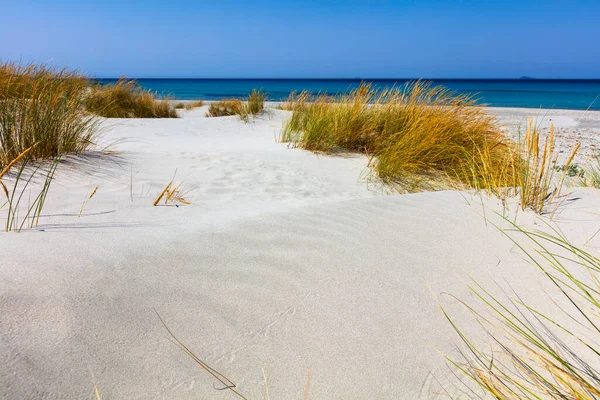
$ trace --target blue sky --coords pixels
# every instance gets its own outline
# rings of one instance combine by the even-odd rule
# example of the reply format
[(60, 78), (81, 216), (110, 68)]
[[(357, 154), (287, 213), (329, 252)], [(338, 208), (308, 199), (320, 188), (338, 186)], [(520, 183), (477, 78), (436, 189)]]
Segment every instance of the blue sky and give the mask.
[(323, 77), (346, 78), (360, 77), (453, 78), (513, 78), (525, 75), (543, 78), (600, 78), (600, 0), (542, 1), (466, 1), (439, 0), (405, 1), (320, 1), (306, 0), (252, 1), (230, 0), (215, 1), (115, 0), (94, 1), (80, 0), (20, 0), (4, 2), (0, 16), (0, 59), (45, 62), (69, 66), (98, 77)]

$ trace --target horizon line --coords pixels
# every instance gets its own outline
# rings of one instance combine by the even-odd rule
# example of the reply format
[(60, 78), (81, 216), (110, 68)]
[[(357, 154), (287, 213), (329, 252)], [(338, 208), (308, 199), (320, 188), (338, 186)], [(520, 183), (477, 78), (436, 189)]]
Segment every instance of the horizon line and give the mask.
[(340, 80), (344, 81), (349, 80), (355, 81), (364, 80), (396, 80), (400, 81), (421, 80), (471, 80), (475, 81), (480, 80), (514, 80), (523, 81), (566, 80), (596, 80), (600, 81), (600, 77), (594, 78), (545, 78), (525, 77), (503, 78), (492, 77), (482, 78), (469, 78), (461, 77), (457, 78), (443, 77), (423, 77), (419, 78), (415, 77), (387, 77), (383, 78), (363, 77), (344, 77), (340, 78), (326, 77), (165, 77), (147, 76), (135, 77), (123, 76), (117, 77), (113, 76), (109, 77), (91, 77), (91, 79), (113, 79), (117, 80), (122, 78), (129, 79), (161, 79), (184, 80), (190, 80), (194, 79), (201, 80)]

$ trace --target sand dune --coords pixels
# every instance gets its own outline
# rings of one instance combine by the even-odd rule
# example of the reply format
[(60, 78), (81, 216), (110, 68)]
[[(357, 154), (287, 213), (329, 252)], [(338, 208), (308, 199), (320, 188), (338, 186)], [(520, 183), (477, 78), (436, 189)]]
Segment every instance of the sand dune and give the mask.
[[(443, 293), (469, 297), (463, 280), (467, 273), (487, 284), (505, 280), (544, 310), (550, 308), (539, 289), (540, 274), (515, 251), (512, 243), (482, 217), (502, 223), (494, 211), (514, 217), (514, 203), (506, 211), (499, 200), (468, 193), (444, 192), (403, 195), (383, 193), (363, 179), (367, 160), (363, 156), (339, 157), (319, 156), (275, 141), (287, 112), (273, 110), (246, 125), (235, 117), (203, 118), (206, 107), (185, 112), (179, 120), (112, 120), (98, 148), (109, 145), (110, 155), (92, 153), (68, 159), (54, 182), (38, 229), (0, 236), (3, 252), (0, 263), (0, 392), (7, 398), (92, 398), (94, 375), (103, 398), (140, 399), (235, 398), (230, 391), (214, 389), (215, 381), (171, 343), (154, 310), (160, 314), (175, 334), (206, 362), (232, 379), (247, 398), (261, 398), (282, 399), (303, 398), (310, 373), (309, 398), (435, 398), (440, 392), (439, 382), (449, 385), (449, 370), (435, 348), (453, 355), (458, 339), (438, 308), (436, 296), (445, 301), (468, 331), (473, 321)], [(599, 247), (600, 191), (574, 188), (563, 200), (553, 220), (575, 244)], [(151, 207), (154, 199), (175, 172), (192, 199), (192, 205)], [(542, 227), (536, 216), (519, 212), (516, 221), (530, 227)], [(77, 219), (81, 204), (96, 185), (100, 189)]]

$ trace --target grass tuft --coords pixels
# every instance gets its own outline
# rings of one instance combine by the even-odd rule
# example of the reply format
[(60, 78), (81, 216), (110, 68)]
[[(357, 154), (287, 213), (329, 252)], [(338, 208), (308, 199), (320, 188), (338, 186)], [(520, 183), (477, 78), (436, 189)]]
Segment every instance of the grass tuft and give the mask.
[(377, 176), (384, 182), (397, 187), (402, 191), (413, 191), (453, 187), (484, 189), (508, 186), (514, 181), (514, 144), (503, 135), (495, 119), (487, 113), (484, 107), (478, 106), (470, 96), (460, 95), (441, 87), (420, 81), (410, 83), (401, 88), (375, 90), (367, 83), (345, 94), (335, 96), (319, 95), (313, 98), (307, 93), (294, 94), (281, 107), (293, 111), (291, 119), (284, 127), (281, 139), (308, 150), (331, 153), (339, 151), (361, 152), (371, 156), (371, 164)]
[[(10, 161), (0, 174), (0, 185), (6, 198), (6, 202), (0, 206), (1, 209), (8, 205), (5, 227), (5, 232), (13, 231), (20, 232), (26, 224), (31, 228), (38, 226), (40, 218), (50, 186), (53, 180), (60, 161), (60, 157), (55, 157), (49, 165), (38, 164), (35, 166), (31, 166), (32, 155), (35, 145), (20, 153), (15, 159)], [(31, 193), (29, 190), (30, 184), (40, 177), (44, 178), (40, 190), (33, 200), (31, 200)], [(2, 178), (10, 173), (12, 168), (19, 164), (20, 165), (13, 179), (13, 184), (10, 190), (4, 182)], [(28, 191), (30, 195), (28, 201), (28, 205), (22, 210), (21, 202)], [(23, 217), (20, 212), (26, 212)], [(44, 170), (43, 166), (48, 167)]]
[(153, 93), (143, 89), (137, 85), (135, 81), (123, 79), (120, 79), (117, 83), (108, 85), (96, 86), (87, 96), (85, 100), (86, 109), (91, 112), (97, 115), (108, 118), (177, 118), (178, 116), (169, 99), (156, 99)]
[(207, 117), (217, 117), (237, 115), (241, 113), (243, 108), (243, 102), (237, 99), (225, 99), (218, 102), (214, 102), (210, 104), (209, 109), (207, 113)]
[[(541, 214), (544, 210), (545, 205), (551, 202), (561, 191), (565, 177), (570, 173), (573, 160), (579, 148), (579, 143), (574, 147), (566, 163), (558, 168), (557, 163), (558, 154), (555, 150), (555, 134), (554, 125), (551, 124), (548, 136), (544, 140), (542, 147), (539, 131), (530, 118), (527, 124), (525, 138), (520, 144), (522, 156), (518, 158), (516, 186), (520, 187), (520, 202), (522, 209), (530, 208), (534, 211)], [(558, 171), (562, 171), (562, 179), (558, 180), (553, 174)]]
[(186, 205), (190, 205), (191, 203), (187, 198), (187, 192), (184, 191), (182, 184), (175, 184), (173, 179), (166, 186), (160, 193), (155, 200), (153, 204), (154, 206), (158, 206), (162, 200), (164, 205), (173, 205), (177, 206), (180, 204)]
[(62, 69), (54, 69), (44, 66), (27, 65), (23, 66), (12, 63), (0, 64), (0, 170), (6, 166), (26, 149), (31, 148), (31, 152), (27, 155), (32, 159), (47, 159), (67, 153), (84, 151), (91, 145), (98, 131), (98, 121), (83, 111), (83, 95), (90, 82), (77, 73)]
[(281, 104), (278, 108), (282, 110), (290, 111), (294, 111), (299, 108), (303, 108), (311, 97), (310, 93), (307, 91), (303, 91), (299, 93), (293, 90), (290, 94), (287, 100)]
[(261, 90), (254, 89), (249, 96), (246, 106), (246, 110), (247, 114), (255, 116), (264, 110), (264, 104), (267, 97), (266, 93)]
[(204, 101), (202, 100), (198, 100), (186, 105), (185, 107), (187, 111), (195, 108), (198, 108), (204, 106)]
[(589, 159), (585, 167), (582, 172), (582, 176), (580, 176), (579, 183), (583, 186), (596, 188), (600, 189), (600, 156), (596, 156)]
[(243, 102), (238, 99), (227, 99), (217, 102), (211, 103), (206, 117), (216, 117), (238, 115), (242, 120), (247, 122), (250, 116), (254, 117), (264, 110), (264, 103), (267, 97), (266, 93), (261, 90), (254, 89), (249, 96), (247, 102)]
[[(600, 258), (571, 244), (556, 230), (550, 233), (525, 231), (513, 224), (517, 233), (530, 241), (536, 249), (528, 250), (510, 235), (503, 231), (524, 253), (529, 260), (543, 272), (551, 284), (558, 289), (549, 299), (556, 307), (557, 315), (546, 315), (526, 303), (515, 292), (515, 299), (498, 298), (476, 282), (469, 287), (478, 303), (464, 305), (483, 328), (492, 343), (492, 349), (488, 351), (480, 349), (457, 325), (442, 307), (444, 313), (458, 334), (466, 349), (459, 360), (448, 359), (461, 375), (465, 376), (479, 387), (485, 396), (503, 400), (534, 399), (569, 399), (588, 400), (600, 398), (600, 372), (598, 366), (600, 335)], [(479, 393), (472, 392), (475, 398), (483, 398)]]

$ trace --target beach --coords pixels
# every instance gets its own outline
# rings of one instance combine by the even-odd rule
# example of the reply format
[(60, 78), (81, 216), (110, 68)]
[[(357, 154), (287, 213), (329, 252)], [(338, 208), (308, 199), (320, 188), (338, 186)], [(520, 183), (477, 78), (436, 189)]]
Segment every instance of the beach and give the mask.
[[(463, 299), (472, 297), (464, 281), (469, 277), (491, 286), (502, 281), (544, 311), (554, 312), (543, 290), (542, 273), (528, 262), (498, 227), (510, 226), (502, 215), (524, 227), (541, 230), (549, 220), (576, 246), (600, 247), (600, 190), (589, 188), (571, 187), (557, 200), (550, 218), (519, 209), (518, 204), (471, 191), (447, 191), (400, 194), (382, 187), (369, 173), (367, 156), (357, 154), (323, 155), (280, 143), (281, 127), (292, 113), (271, 107), (247, 123), (236, 117), (205, 118), (208, 106), (179, 111), (181, 119), (108, 119), (94, 149), (64, 158), (53, 182), (38, 227), (1, 235), (0, 286), (0, 391), (6, 398), (93, 399), (95, 384), (104, 399), (146, 399), (237, 398), (173, 344), (161, 318), (177, 338), (212, 368), (227, 376), (248, 399), (332, 398), (447, 398), (444, 391), (461, 395), (443, 355), (457, 355), (458, 336), (441, 311), (438, 300), (454, 312), (456, 322), (469, 331), (476, 329), (469, 315), (450, 295)], [(558, 148), (567, 150), (581, 142), (577, 163), (599, 153), (600, 111), (490, 108), (513, 138), (532, 116), (543, 130), (555, 124)], [(156, 198), (170, 181), (180, 184), (187, 204), (152, 206)]]

